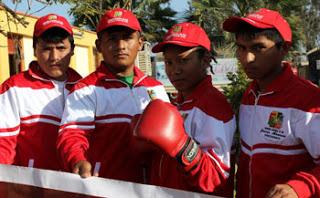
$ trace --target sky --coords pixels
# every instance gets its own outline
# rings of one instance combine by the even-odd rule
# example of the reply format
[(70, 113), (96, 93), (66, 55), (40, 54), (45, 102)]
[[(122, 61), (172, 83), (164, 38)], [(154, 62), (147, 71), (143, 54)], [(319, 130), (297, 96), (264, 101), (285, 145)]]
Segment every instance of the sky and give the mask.
[[(8, 6), (10, 8), (24, 13), (27, 11), (29, 12), (26, 14), (29, 14), (37, 16), (43, 16), (50, 13), (55, 13), (61, 15), (65, 17), (71, 22), (73, 21), (73, 17), (68, 15), (68, 11), (70, 8), (70, 6), (66, 4), (61, 4), (57, 5), (55, 4), (45, 7), (44, 6), (44, 5), (40, 3), (35, 0), (21, 0), (21, 1), (16, 8), (12, 1), (13, 0), (2, 0), (2, 2)], [(187, 10), (188, 6), (188, 0), (171, 0), (170, 3), (171, 6), (175, 11), (180, 12)], [(31, 2), (31, 10), (29, 11), (28, 7), (28, 2)]]

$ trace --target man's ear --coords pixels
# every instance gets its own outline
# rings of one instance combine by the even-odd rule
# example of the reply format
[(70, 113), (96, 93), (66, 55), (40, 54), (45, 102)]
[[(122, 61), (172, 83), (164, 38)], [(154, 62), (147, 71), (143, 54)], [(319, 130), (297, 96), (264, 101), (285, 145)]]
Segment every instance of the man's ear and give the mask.
[[(138, 40), (139, 44), (139, 50), (140, 52), (143, 48), (144, 41), (144, 37), (141, 35), (140, 35)], [(141, 34), (140, 32), (139, 34)]]
[(291, 46), (292, 45), (286, 42), (285, 41), (281, 47), (281, 50), (284, 56), (288, 53)]
[(100, 44), (101, 44), (99, 39), (96, 39), (95, 42), (96, 48), (98, 52), (101, 52), (101, 49)]
[(211, 60), (212, 60), (210, 52), (206, 51), (203, 57), (202, 58), (201, 62), (205, 68), (209, 67)]

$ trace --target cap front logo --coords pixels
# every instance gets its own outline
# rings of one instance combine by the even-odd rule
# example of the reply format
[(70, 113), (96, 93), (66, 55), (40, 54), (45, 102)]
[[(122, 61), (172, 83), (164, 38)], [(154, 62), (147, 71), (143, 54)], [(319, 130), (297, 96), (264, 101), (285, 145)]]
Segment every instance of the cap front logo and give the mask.
[(172, 31), (177, 33), (182, 31), (182, 27), (180, 26), (176, 26), (172, 29), (174, 30)]
[(114, 13), (114, 17), (122, 17), (122, 13), (123, 15), (122, 11), (115, 11)]
[(121, 11), (115, 11), (113, 15), (113, 18), (108, 19), (107, 22), (108, 24), (113, 23), (127, 23), (129, 22), (128, 18), (122, 18), (123, 14), (123, 12)]
[(172, 28), (172, 32), (171, 32), (166, 36), (164, 40), (169, 40), (173, 38), (180, 38), (184, 39), (188, 36), (184, 33), (182, 33), (182, 26), (175, 26)]
[(250, 14), (248, 17), (256, 18), (260, 20), (265, 16), (258, 14), (254, 13), (256, 14)]
[(49, 15), (48, 18), (48, 20), (57, 20), (58, 17), (55, 15)]
[(48, 19), (44, 22), (43, 23), (42, 25), (47, 26), (45, 25), (52, 24), (56, 24), (64, 26), (62, 25), (64, 25), (63, 21), (59, 20), (57, 15), (50, 15), (46, 18)]

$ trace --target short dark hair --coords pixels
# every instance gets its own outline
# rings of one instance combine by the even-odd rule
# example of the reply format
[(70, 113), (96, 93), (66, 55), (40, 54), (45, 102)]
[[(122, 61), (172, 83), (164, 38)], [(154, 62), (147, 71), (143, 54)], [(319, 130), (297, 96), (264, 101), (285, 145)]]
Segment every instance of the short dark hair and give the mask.
[[(207, 49), (201, 46), (200, 46), (198, 50), (197, 49), (199, 59), (201, 59), (208, 55), (212, 58), (210, 59), (215, 61), (213, 62), (216, 62), (216, 60), (213, 54), (214, 53), (207, 50)], [(213, 74), (214, 74), (212, 65), (209, 63), (210, 72)]]
[(254, 27), (245, 23), (243, 23), (243, 24), (235, 34), (236, 38), (240, 35), (245, 37), (246, 38), (250, 39), (255, 38), (258, 36), (265, 36), (269, 39), (275, 42), (278, 48), (283, 45), (284, 41), (284, 40), (278, 31), (274, 28), (262, 29)]
[(69, 38), (68, 39), (71, 45), (71, 49), (74, 49), (75, 45), (74, 43), (74, 39), (72, 35), (71, 35), (66, 31), (60, 28), (52, 28), (46, 31), (38, 37), (33, 36), (33, 47), (35, 50), (37, 44), (39, 40), (40, 39), (46, 42), (50, 42), (55, 43), (59, 42), (65, 39), (65, 38)]
[(206, 53), (210, 53), (207, 49), (201, 46), (200, 45), (198, 51), (197, 49), (199, 59), (203, 59), (201, 58), (205, 57)]

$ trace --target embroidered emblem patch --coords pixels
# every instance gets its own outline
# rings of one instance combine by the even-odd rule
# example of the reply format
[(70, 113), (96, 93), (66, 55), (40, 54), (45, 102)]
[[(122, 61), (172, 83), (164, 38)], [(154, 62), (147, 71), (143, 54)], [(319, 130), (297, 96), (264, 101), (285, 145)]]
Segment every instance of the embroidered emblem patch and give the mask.
[(121, 17), (123, 13), (120, 11), (115, 11), (114, 13), (114, 17)]
[(284, 115), (282, 112), (276, 111), (272, 111), (269, 115), (267, 123), (266, 124), (268, 125), (260, 130), (260, 134), (263, 135), (264, 138), (270, 141), (281, 141), (285, 139), (288, 135), (288, 131), (287, 127), (283, 127), (284, 119)]
[(150, 99), (153, 100), (157, 98), (156, 95), (155, 91), (151, 89), (147, 90), (147, 91)]
[(48, 18), (48, 20), (57, 20), (57, 16), (55, 15), (49, 15)]
[(180, 26), (176, 26), (172, 29), (174, 30), (172, 31), (177, 33), (182, 31), (182, 27)]
[(268, 124), (269, 126), (275, 128), (280, 129), (282, 126), (283, 118), (283, 114), (281, 112), (273, 111), (270, 114)]

